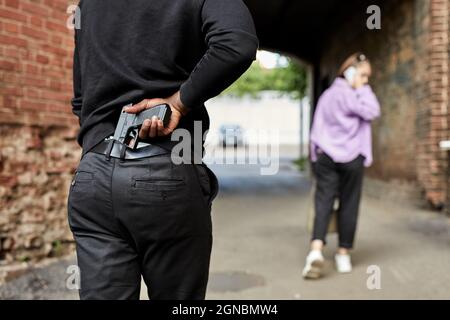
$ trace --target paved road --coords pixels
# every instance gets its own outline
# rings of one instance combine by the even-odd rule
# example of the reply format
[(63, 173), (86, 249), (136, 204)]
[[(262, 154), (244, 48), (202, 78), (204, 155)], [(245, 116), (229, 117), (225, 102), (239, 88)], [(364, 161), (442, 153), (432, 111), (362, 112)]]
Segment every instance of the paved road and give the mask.
[[(309, 234), (306, 227), (307, 213), (311, 204), (308, 179), (295, 172), (286, 160), (281, 162), (281, 172), (274, 177), (259, 177), (256, 170), (239, 171), (234, 168), (221, 167), (214, 170), (222, 177), (222, 192), (214, 205), (215, 238), (208, 298), (213, 299), (392, 299), (400, 298), (413, 299), (429, 298), (433, 299), (450, 298), (450, 226), (449, 219), (435, 213), (398, 205), (391, 202), (383, 203), (377, 200), (366, 197), (362, 201), (361, 216), (354, 255), (354, 272), (348, 276), (335, 273), (332, 259), (336, 243), (336, 235), (331, 235), (328, 247), (325, 252), (327, 260), (324, 277), (317, 281), (306, 281), (302, 279), (300, 273), (308, 248)], [(368, 271), (369, 266), (378, 266), (381, 275), (380, 290), (367, 289)], [(252, 287), (242, 290), (244, 283)], [(241, 281), (241, 285), (229, 285)]]
[[(361, 216), (355, 251), (353, 255), (354, 273), (347, 275), (340, 275), (335, 272), (331, 261), (336, 242), (336, 236), (331, 234), (325, 254), (328, 259), (323, 279), (307, 282), (300, 277), (304, 258), (307, 253), (309, 236), (306, 226), (307, 214), (310, 204), (309, 180), (297, 172), (288, 158), (280, 162), (280, 172), (274, 176), (260, 176), (258, 166), (211, 166), (221, 180), (221, 192), (214, 204), (213, 212), (214, 232), (214, 246), (212, 255), (211, 272), (207, 298), (212, 299), (421, 299), (428, 298), (435, 299), (450, 298), (450, 226), (449, 219), (438, 214), (389, 202), (382, 202), (366, 197), (362, 201)], [(47, 267), (37, 270), (0, 288), (0, 298), (45, 299), (51, 298), (72, 299), (77, 297), (76, 292), (65, 289), (65, 267), (73, 262), (73, 256)], [(371, 266), (379, 267), (381, 289), (369, 290), (367, 286), (367, 269)]]

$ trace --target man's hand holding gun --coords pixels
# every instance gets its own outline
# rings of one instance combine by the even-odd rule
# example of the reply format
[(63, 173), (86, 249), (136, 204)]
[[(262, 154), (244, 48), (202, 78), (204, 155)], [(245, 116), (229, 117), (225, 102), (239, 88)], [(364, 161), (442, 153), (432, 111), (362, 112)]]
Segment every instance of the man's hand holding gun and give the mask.
[(164, 126), (163, 121), (155, 116), (151, 119), (145, 120), (139, 132), (139, 139), (145, 139), (166, 136), (172, 133), (177, 127), (180, 121), (181, 117), (187, 114), (188, 110), (181, 101), (180, 97), (180, 93), (179, 91), (169, 97), (163, 98), (145, 99), (139, 103), (125, 109), (127, 113), (137, 114), (144, 110), (152, 108), (159, 105), (165, 104), (169, 105), (171, 112), (170, 120), (166, 126)]

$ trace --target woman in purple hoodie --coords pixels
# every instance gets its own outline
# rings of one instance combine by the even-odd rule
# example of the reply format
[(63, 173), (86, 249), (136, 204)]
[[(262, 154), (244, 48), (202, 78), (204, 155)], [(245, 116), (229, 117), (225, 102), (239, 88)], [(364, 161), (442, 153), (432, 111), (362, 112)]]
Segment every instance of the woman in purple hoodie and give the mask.
[(363, 179), (364, 167), (371, 166), (372, 160), (371, 121), (380, 116), (380, 108), (378, 100), (368, 84), (371, 73), (371, 66), (369, 61), (363, 53), (356, 53), (351, 56), (342, 64), (337, 77), (329, 89), (324, 92), (320, 98), (315, 112), (311, 134), (310, 143), (313, 168), (317, 183), (315, 195), (315, 218), (310, 252), (306, 259), (306, 264), (302, 274), (306, 278), (319, 278), (324, 261), (322, 252), (335, 198), (339, 198), (338, 228), (339, 238), (339, 247), (335, 256), (335, 261), (338, 272), (346, 273), (351, 272), (352, 268), (349, 250), (353, 248)]

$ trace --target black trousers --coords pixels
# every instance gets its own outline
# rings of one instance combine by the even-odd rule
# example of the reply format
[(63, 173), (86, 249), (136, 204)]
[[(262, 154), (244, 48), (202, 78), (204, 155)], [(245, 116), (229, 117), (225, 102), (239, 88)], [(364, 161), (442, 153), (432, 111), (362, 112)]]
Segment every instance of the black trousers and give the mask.
[(359, 156), (354, 160), (348, 163), (335, 163), (326, 153), (321, 153), (313, 166), (314, 173), (317, 181), (314, 203), (315, 203), (315, 216), (312, 240), (322, 240), (326, 244), (326, 236), (333, 208), (335, 197), (339, 198), (339, 207), (337, 221), (340, 247), (349, 249), (353, 248), (359, 209), (364, 171), (364, 156)]
[(68, 221), (76, 243), (77, 258), (81, 279), (79, 294), (81, 299), (139, 299), (140, 292), (141, 274), (148, 288), (149, 299), (204, 299), (208, 280), (212, 238), (211, 204), (218, 191), (217, 178), (206, 165), (180, 164), (174, 165), (169, 154), (133, 160), (107, 159), (105, 155), (88, 151), (81, 160), (71, 185), (68, 200)]

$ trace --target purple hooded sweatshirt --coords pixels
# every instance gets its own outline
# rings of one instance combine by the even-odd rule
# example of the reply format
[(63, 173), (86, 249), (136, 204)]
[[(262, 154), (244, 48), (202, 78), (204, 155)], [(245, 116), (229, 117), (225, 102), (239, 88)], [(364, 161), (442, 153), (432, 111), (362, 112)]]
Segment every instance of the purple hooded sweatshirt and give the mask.
[(355, 159), (360, 155), (365, 157), (364, 166), (369, 167), (373, 162), (372, 152), (371, 129), (371, 121), (380, 116), (380, 105), (375, 95), (368, 84), (358, 89), (353, 89), (345, 79), (341, 78), (336, 78), (331, 87), (326, 90), (319, 99), (315, 113), (310, 137), (311, 159), (313, 162), (317, 162), (317, 152), (319, 148), (337, 163), (345, 163), (350, 162)]

